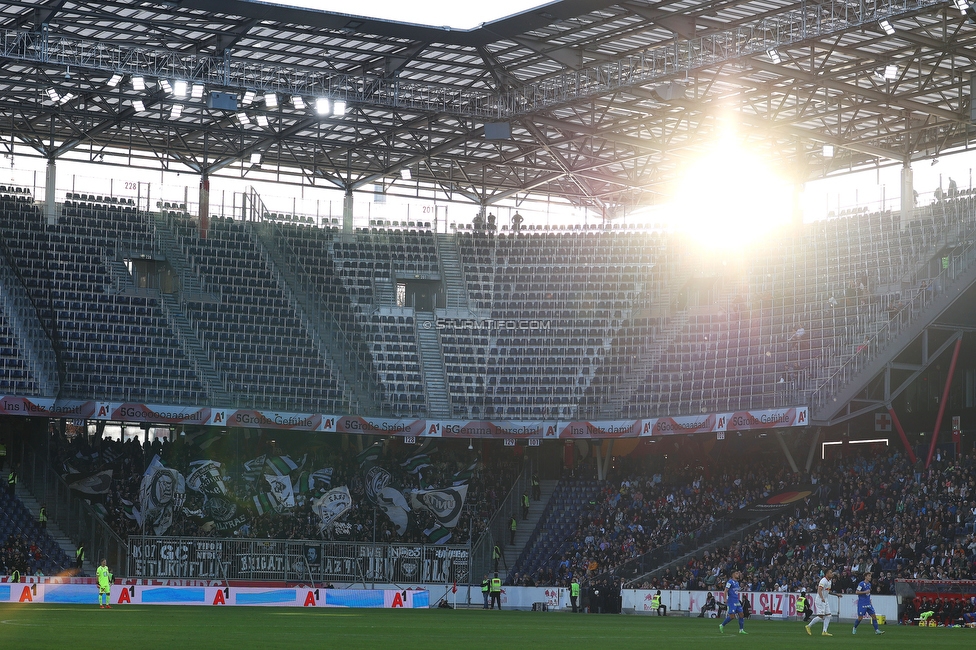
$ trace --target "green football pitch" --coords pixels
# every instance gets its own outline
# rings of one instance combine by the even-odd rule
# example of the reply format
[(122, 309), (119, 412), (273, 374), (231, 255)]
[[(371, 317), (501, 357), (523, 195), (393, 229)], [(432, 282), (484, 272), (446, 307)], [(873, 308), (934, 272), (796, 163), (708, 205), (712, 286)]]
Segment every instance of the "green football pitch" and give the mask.
[(563, 650), (599, 648), (664, 648), (668, 650), (730, 648), (903, 648), (976, 649), (976, 630), (885, 626), (886, 635), (876, 637), (868, 621), (852, 636), (850, 623), (835, 623), (829, 628), (834, 637), (821, 637), (819, 629), (808, 637), (801, 623), (757, 620), (746, 622), (747, 635), (739, 635), (734, 623), (721, 635), (715, 620), (681, 617), (657, 617), (626, 615), (574, 615), (569, 613), (466, 610), (316, 610), (291, 608), (120, 606), (101, 611), (97, 606), (0, 604), (0, 649), (58, 648), (64, 650), (123, 648), (209, 649), (282, 648), (388, 648), (392, 650), (471, 649), (559, 648)]

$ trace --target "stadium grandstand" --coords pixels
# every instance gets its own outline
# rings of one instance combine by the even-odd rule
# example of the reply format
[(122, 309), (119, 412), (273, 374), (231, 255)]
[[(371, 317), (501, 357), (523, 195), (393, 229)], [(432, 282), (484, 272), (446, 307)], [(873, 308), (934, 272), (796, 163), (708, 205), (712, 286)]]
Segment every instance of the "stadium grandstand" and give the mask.
[[(10, 170), (0, 170), (0, 510), (0, 578), (89, 580), (103, 556), (121, 580), (217, 580), (223, 585), (479, 585), (496, 571), (509, 587), (568, 589), (578, 579), (589, 611), (621, 611), (621, 589), (719, 592), (737, 570), (748, 592), (800, 592), (833, 567), (837, 590), (852, 595), (863, 572), (874, 570), (877, 594), (904, 597), (898, 617), (911, 624), (925, 610), (948, 626), (976, 615), (976, 192), (963, 178), (976, 131), (976, 6), (968, 0), (880, 0), (876, 2), (565, 0), (446, 26), (249, 0), (145, 2), (49, 1), (0, 5), (0, 146)], [(880, 198), (809, 207), (803, 192), (817, 187)]]

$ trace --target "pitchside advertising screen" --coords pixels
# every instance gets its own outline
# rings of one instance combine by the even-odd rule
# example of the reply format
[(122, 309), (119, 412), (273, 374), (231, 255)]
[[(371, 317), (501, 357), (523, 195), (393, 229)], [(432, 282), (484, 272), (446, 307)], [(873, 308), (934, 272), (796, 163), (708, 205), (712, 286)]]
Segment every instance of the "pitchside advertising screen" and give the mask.
[(147, 578), (168, 579), (260, 580), (360, 582), (364, 581), (403, 584), (442, 584), (463, 581), (468, 571), (469, 552), (467, 548), (442, 545), (373, 545), (364, 543), (349, 543), (270, 540), (227, 540), (192, 538), (165, 538), (132, 536), (130, 540), (129, 575)]
[(622, 438), (802, 427), (809, 426), (809, 415), (807, 406), (774, 409), (626, 420), (582, 421), (549, 420), (501, 421), (473, 420), (391, 419), (346, 415), (299, 413), (255, 410), (88, 401), (12, 396), (0, 397), (0, 415), (41, 416), (139, 423), (328, 432), (391, 436), (442, 438), (553, 439), (589, 439)]
[[(353, 589), (326, 589), (306, 587), (283, 588), (202, 586), (136, 585), (117, 585), (111, 587), (110, 602), (115, 606), (135, 605), (248, 606), (285, 607), (374, 608), (401, 608), (405, 609), (426, 608), (430, 607), (430, 594), (427, 590)], [(0, 602), (29, 603), (84, 604), (96, 604), (98, 589), (94, 584), (43, 584), (0, 584)]]

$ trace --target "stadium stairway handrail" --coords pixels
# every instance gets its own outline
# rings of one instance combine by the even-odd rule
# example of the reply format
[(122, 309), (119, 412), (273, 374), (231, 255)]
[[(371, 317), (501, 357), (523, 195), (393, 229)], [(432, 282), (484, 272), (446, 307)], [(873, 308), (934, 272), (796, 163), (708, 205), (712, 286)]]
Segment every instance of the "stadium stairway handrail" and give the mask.
[[(666, 562), (627, 581), (627, 586), (631, 586), (678, 565), (686, 563), (691, 557), (696, 557), (705, 551), (719, 546), (730, 540), (739, 539), (765, 525), (770, 521), (771, 517), (767, 516), (750, 522), (743, 526), (735, 527), (735, 520), (731, 517), (727, 517), (712, 523), (723, 522), (722, 526), (715, 529), (713, 535), (704, 534), (701, 538), (696, 538), (699, 542), (695, 548), (686, 548), (684, 552), (679, 555), (673, 554)], [(659, 548), (671, 547), (666, 545)], [(697, 530), (702, 530), (705, 526)], [(653, 553), (658, 549), (649, 553)]]
[[(269, 259), (277, 271), (292, 290), (297, 304), (305, 311), (310, 310), (315, 312), (306, 316), (307, 327), (315, 332), (329, 355), (333, 371), (342, 378), (362, 410), (372, 413), (380, 413), (382, 408), (381, 392), (378, 387), (367, 385), (371, 360), (365, 353), (357, 352), (359, 348), (328, 306), (322, 304), (305, 282), (316, 275), (302, 263), (299, 253), (293, 248), (282, 230), (281, 223), (273, 219), (263, 219), (249, 224), (256, 240), (265, 250)], [(287, 266), (280, 264), (281, 260), (289, 260), (299, 269), (298, 274)], [(322, 319), (329, 327), (323, 328), (311, 322), (313, 318)], [(353, 367), (359, 371), (351, 378), (345, 368)], [(267, 227), (271, 232), (262, 229)]]
[(518, 521), (521, 505), (520, 500), (521, 494), (528, 491), (530, 484), (530, 478), (533, 472), (531, 462), (526, 458), (522, 473), (516, 479), (506, 497), (490, 520), (486, 530), (472, 546), (469, 567), (469, 577), (472, 581), (479, 580), (481, 575), (493, 573), (492, 559), (491, 554), (496, 541), (503, 550), (502, 566), (507, 569), (507, 562), (515, 559), (508, 560), (504, 554), (504, 542), (510, 519), (515, 516)]
[[(957, 232), (946, 229), (935, 248), (938, 255), (948, 246), (963, 244), (963, 249), (950, 254), (940, 273), (933, 278), (923, 278), (927, 286), (923, 289), (919, 283), (915, 292), (877, 333), (868, 337), (863, 354), (856, 352), (809, 391), (809, 398), (805, 401), (812, 409), (811, 420), (821, 419), (823, 407), (832, 404), (831, 400), (843, 389), (849, 386), (863, 370), (870, 370), (883, 351), (903, 333), (920, 330), (919, 322), (929, 322), (945, 310), (962, 293), (955, 287), (958, 281), (974, 281), (972, 270), (976, 259), (976, 239), (961, 220), (956, 220)], [(844, 400), (833, 400), (838, 404), (843, 405)], [(922, 319), (927, 314), (929, 319)]]
[(103, 558), (107, 560), (117, 576), (124, 577), (128, 561), (129, 548), (127, 543), (100, 517), (80, 493), (72, 492), (67, 483), (41, 453), (22, 436), (15, 440), (19, 444), (13, 457), (20, 459), (19, 468), (21, 483), (37, 500), (45, 504), (49, 519), (65, 532), (76, 546), (80, 541), (83, 545), (86, 557), (94, 563)]
[[(686, 541), (698, 541), (697, 549), (719, 537), (728, 533), (732, 525), (730, 517), (726, 516), (704, 524), (695, 530), (684, 534), (674, 539), (609, 570), (595, 576), (590, 580), (595, 581), (612, 578), (626, 578), (628, 585), (640, 580), (643, 576), (648, 575), (661, 568), (666, 564), (687, 553), (690, 547), (686, 545)], [(648, 569), (649, 565), (655, 568)], [(627, 579), (628, 572), (631, 576)]]

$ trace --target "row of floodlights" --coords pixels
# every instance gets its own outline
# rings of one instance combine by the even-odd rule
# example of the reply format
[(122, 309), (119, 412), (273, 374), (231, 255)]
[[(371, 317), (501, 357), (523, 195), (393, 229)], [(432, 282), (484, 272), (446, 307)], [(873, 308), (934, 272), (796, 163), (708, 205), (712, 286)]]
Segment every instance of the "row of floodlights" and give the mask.
[[(175, 80), (171, 82), (167, 79), (161, 79), (158, 84), (167, 93), (178, 99), (201, 99), (206, 91), (203, 84), (191, 84), (183, 80)], [(315, 112), (319, 115), (333, 115), (341, 117), (347, 112), (347, 102), (340, 100), (333, 101), (324, 97), (317, 97), (313, 102)], [(266, 108), (273, 109), (279, 106), (279, 98), (277, 92), (267, 92), (262, 95)], [(305, 110), (308, 104), (301, 95), (292, 95), (289, 101), (295, 110)], [(131, 76), (132, 89), (138, 92), (145, 91), (147, 81), (141, 76)], [(257, 97), (256, 91), (249, 90), (244, 93), (240, 104), (244, 108), (249, 107)], [(170, 118), (175, 119), (182, 114), (183, 106), (176, 103), (171, 110)], [(122, 75), (114, 74), (108, 81), (108, 87), (117, 87), (122, 80)], [(236, 117), (242, 125), (251, 123), (250, 117), (245, 112), (237, 112)], [(133, 100), (131, 104), (138, 113), (146, 110), (143, 100)], [(254, 121), (260, 126), (265, 127), (269, 124), (265, 115), (257, 115)], [(49, 94), (57, 92), (50, 88)]]
[[(898, 66), (895, 64), (888, 64), (877, 74), (880, 78), (886, 81), (893, 81), (897, 80), (899, 73)], [(777, 49), (773, 48), (767, 50), (767, 55), (773, 64), (780, 64), (783, 60), (782, 56)]]
[[(890, 64), (885, 66), (883, 73), (880, 76), (885, 80), (893, 80), (897, 79), (898, 73), (897, 65)], [(771, 62), (777, 65), (783, 63), (783, 55), (775, 48), (769, 48), (766, 53)], [(888, 19), (882, 19), (878, 21), (878, 25), (883, 32), (889, 36), (894, 35), (896, 30)], [(970, 0), (955, 0), (956, 7), (965, 15), (967, 11), (971, 7)]]

